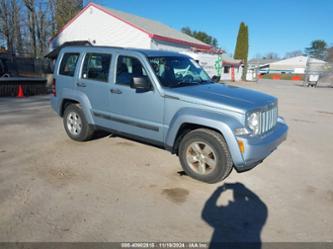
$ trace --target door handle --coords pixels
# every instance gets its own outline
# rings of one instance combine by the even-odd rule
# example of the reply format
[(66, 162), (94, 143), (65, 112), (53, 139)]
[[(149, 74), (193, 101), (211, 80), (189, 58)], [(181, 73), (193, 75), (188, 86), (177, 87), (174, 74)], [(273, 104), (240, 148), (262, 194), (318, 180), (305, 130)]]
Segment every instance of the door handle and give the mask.
[(109, 91), (113, 94), (122, 94), (122, 91), (120, 89), (116, 88), (113, 88)]
[(79, 87), (86, 87), (86, 84), (81, 82), (77, 82), (77, 84), (75, 84)]

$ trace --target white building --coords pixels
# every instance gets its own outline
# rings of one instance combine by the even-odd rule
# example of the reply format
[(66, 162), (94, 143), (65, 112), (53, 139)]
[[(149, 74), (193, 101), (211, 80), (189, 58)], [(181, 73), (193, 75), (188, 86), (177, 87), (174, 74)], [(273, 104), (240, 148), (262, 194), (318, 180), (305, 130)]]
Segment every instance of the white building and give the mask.
[(318, 70), (323, 67), (327, 64), (327, 62), (320, 60), (303, 56), (296, 56), (298, 57), (294, 57), (283, 60), (277, 61), (269, 64), (268, 71), (269, 69), (269, 73), (283, 73), (300, 74), (304, 74), (306, 69), (311, 65), (316, 65), (318, 68)]
[(327, 70), (328, 63), (324, 61), (304, 56), (297, 56), (291, 58), (275, 61), (277, 60), (263, 59), (253, 59), (249, 61), (246, 79), (250, 81), (257, 80), (258, 75), (269, 74), (304, 74), (307, 72), (315, 72), (319, 73)]
[(222, 54), (221, 56), (222, 64), (221, 76), (221, 80), (227, 80), (240, 81), (242, 76), (243, 70), (243, 64), (242, 60), (240, 60), (234, 59), (226, 54)]
[(274, 59), (252, 59), (248, 61), (246, 79), (248, 81), (255, 81), (257, 80), (257, 76), (261, 74), (267, 74), (269, 70), (269, 65), (272, 63), (278, 61)]
[(195, 60), (199, 62), (199, 63), (211, 77), (216, 76), (220, 77), (220, 80), (228, 80), (237, 81), (241, 80), (243, 69), (243, 65), (241, 60), (236, 60), (232, 58), (225, 54), (211, 54), (199, 52), (180, 52), (191, 57)]
[(155, 21), (116, 10), (106, 8), (90, 2), (86, 7), (64, 26), (50, 41), (50, 51), (55, 51), (64, 43), (79, 42), (83, 43), (87, 41), (91, 44), (96, 45), (136, 48), (165, 50), (186, 53), (191, 56), (201, 64), (211, 76), (216, 75), (221, 76), (221, 80), (239, 80), (241, 76), (241, 65), (240, 61), (236, 61), (224, 54), (216, 54), (216, 49), (211, 46), (172, 28), (168, 26)]
[(130, 47), (148, 49), (154, 49), (167, 50), (179, 52), (184, 51), (191, 51), (193, 48), (205, 51), (212, 50), (211, 46), (185, 34), (158, 22), (141, 17), (119, 11), (108, 9), (93, 3), (89, 3), (81, 12), (64, 26), (50, 41), (50, 51), (66, 42), (75, 41), (81, 41), (88, 40), (91, 44), (98, 45), (125, 47)]

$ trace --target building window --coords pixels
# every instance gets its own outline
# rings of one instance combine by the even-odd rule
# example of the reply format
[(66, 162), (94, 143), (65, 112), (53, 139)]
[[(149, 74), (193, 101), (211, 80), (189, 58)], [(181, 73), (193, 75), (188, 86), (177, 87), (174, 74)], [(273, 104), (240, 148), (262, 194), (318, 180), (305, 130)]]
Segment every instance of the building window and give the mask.
[(80, 54), (78, 53), (65, 53), (62, 60), (60, 67), (59, 74), (73, 77), (75, 72), (77, 62)]
[(230, 66), (224, 66), (224, 74), (229, 74), (230, 70)]
[(82, 78), (84, 79), (88, 79), (106, 82), (108, 81), (110, 65), (111, 61), (111, 55), (109, 54), (91, 53), (87, 53), (85, 57), (85, 58), (82, 71)]

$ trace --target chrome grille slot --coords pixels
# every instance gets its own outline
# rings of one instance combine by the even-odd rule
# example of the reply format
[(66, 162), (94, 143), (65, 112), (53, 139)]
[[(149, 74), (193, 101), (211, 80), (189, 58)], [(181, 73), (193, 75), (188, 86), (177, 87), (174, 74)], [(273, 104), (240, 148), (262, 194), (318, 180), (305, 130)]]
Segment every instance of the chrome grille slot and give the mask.
[(259, 118), (260, 116), (260, 126), (259, 133), (262, 134), (267, 132), (274, 128), (277, 122), (278, 112), (277, 106), (275, 106), (267, 110), (261, 112)]

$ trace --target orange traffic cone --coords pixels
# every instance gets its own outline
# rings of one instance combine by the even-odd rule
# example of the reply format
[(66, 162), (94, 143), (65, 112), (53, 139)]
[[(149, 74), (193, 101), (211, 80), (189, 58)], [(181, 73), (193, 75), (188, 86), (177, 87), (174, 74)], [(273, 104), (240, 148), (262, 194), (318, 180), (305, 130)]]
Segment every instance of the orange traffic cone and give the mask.
[(23, 89), (21, 85), (19, 85), (18, 91), (17, 98), (21, 98), (25, 96), (24, 95)]

